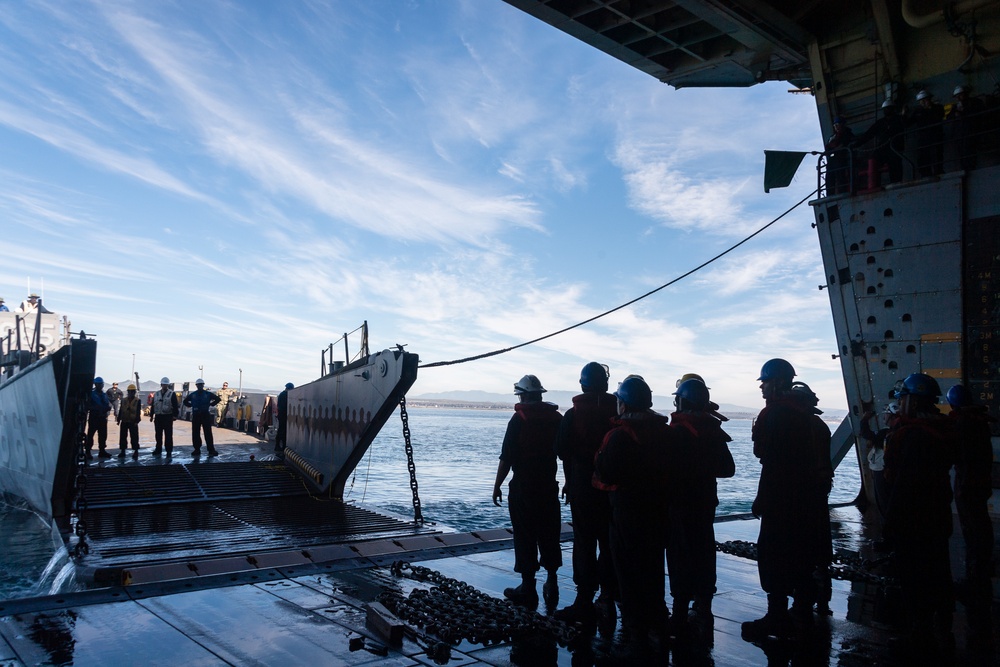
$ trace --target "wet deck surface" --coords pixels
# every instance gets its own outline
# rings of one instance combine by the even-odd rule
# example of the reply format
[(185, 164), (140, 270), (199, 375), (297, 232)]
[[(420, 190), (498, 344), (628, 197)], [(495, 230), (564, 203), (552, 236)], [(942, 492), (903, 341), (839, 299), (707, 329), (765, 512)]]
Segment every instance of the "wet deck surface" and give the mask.
[(298, 550), (350, 542), (425, 535), (440, 531), (415, 525), (412, 521), (375, 512), (333, 499), (313, 497), (299, 476), (274, 456), (272, 442), (228, 429), (213, 429), (218, 457), (207, 457), (207, 446), (201, 446), (201, 456), (194, 456), (190, 422), (175, 421), (173, 454), (153, 456), (153, 426), (147, 419), (140, 423), (140, 448), (136, 460), (130, 448), (122, 459), (118, 445), (107, 447), (112, 458), (94, 458), (86, 469), (87, 483), (88, 566), (99, 583), (122, 583), (122, 570), (129, 566), (198, 561), (241, 553), (257, 559), (277, 550)]
[[(488, 547), (461, 546), (400, 554), (391, 544), (321, 564), (265, 568), (213, 577), (188, 573), (188, 579), (113, 588), (54, 598), (0, 604), (0, 665), (41, 664), (106, 665), (110, 664), (191, 665), (415, 665), (419, 664), (562, 665), (647, 664), (615, 657), (612, 638), (597, 636), (570, 649), (544, 638), (485, 646), (464, 641), (455, 646), (449, 661), (435, 663), (420, 644), (408, 639), (384, 656), (376, 654), (384, 643), (367, 627), (364, 605), (386, 589), (405, 594), (431, 585), (393, 576), (387, 566), (401, 557), (469, 583), (485, 594), (501, 599), (503, 588), (516, 584), (510, 540), (495, 530)], [(834, 580), (833, 616), (817, 618), (816, 628), (797, 641), (753, 645), (740, 639), (740, 622), (760, 617), (766, 608), (754, 561), (719, 553), (714, 627), (700, 640), (678, 644), (653, 664), (694, 665), (876, 665), (949, 664), (936, 659), (921, 663), (889, 646), (895, 632), (890, 618), (883, 618), (877, 586)], [(854, 507), (833, 510), (836, 547), (870, 556), (870, 541), (873, 536)], [(963, 608), (959, 604), (954, 622), (959, 649), (953, 664), (994, 665), (996, 657), (965, 651)], [(756, 540), (757, 524), (754, 519), (717, 523), (717, 540)], [(573, 598), (570, 543), (564, 542), (566, 567), (560, 570), (561, 607)], [(999, 605), (994, 595), (994, 629)]]

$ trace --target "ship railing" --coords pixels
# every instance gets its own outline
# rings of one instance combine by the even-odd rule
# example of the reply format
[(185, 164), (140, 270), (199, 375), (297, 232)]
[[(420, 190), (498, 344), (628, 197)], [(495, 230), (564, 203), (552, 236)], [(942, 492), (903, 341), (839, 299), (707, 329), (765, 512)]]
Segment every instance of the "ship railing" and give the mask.
[[(337, 340), (331, 343), (321, 351), (321, 377), (334, 373), (356, 360), (364, 358), (370, 354), (369, 345), (368, 324), (365, 320), (362, 325), (350, 332), (345, 333)], [(334, 360), (334, 349), (343, 341), (344, 361)], [(350, 340), (353, 335), (357, 341), (357, 352), (352, 357), (350, 346)]]
[(9, 320), (13, 315), (13, 326), (4, 321), (5, 334), (0, 339), (0, 365), (3, 369), (4, 374), (8, 377), (39, 359), (45, 350), (45, 346), (41, 342), (42, 323), (41, 318), (43, 310), (39, 299), (35, 315), (34, 327), (29, 329), (32, 312), (24, 315), (17, 313), (4, 313), (4, 319)]
[(960, 171), (970, 171), (989, 166), (1000, 164), (1000, 102), (976, 112), (963, 115), (952, 115), (939, 122), (918, 126), (910, 125), (900, 134), (883, 143), (863, 147), (855, 144), (827, 151), (821, 154), (817, 164), (817, 185), (821, 197), (877, 191), (887, 184), (914, 181)]

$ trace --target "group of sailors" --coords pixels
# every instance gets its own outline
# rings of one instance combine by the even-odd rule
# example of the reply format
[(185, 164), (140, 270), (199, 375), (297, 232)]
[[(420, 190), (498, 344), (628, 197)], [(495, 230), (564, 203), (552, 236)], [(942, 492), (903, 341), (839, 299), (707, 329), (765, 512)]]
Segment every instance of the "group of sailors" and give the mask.
[[(508, 500), (519, 585), (503, 592), (514, 603), (534, 608), (539, 603), (535, 574), (547, 570), (541, 593), (550, 611), (559, 603), (557, 571), (562, 564), (557, 458), (563, 462), (566, 483), (562, 490), (572, 513), (574, 602), (554, 612), (554, 617), (606, 635), (614, 631), (620, 609), (623, 653), (640, 659), (666, 646), (671, 637), (686, 637), (693, 627), (711, 628), (716, 578), (715, 511), (718, 504), (717, 480), (736, 474), (721, 416), (702, 377), (691, 373), (678, 380), (670, 417), (652, 411), (652, 391), (642, 377), (631, 374), (610, 394), (607, 367), (592, 361), (581, 370), (581, 391), (565, 414), (541, 399), (545, 389), (535, 375), (526, 375), (513, 386), (519, 399), (505, 433), (493, 491), (494, 505), (503, 502), (501, 486), (512, 471)], [(969, 619), (970, 642), (990, 640), (992, 526), (987, 510), (992, 459), (988, 416), (959, 385), (948, 394), (954, 408), (946, 419), (934, 406), (940, 391), (931, 377), (915, 373), (899, 384), (899, 408), (885, 436), (885, 477), (892, 491), (885, 496), (884, 537), (893, 552), (912, 646), (946, 653), (954, 649), (948, 539), (951, 532), (950, 466), (957, 465), (956, 496), (967, 549), (967, 579), (962, 588)], [(741, 624), (742, 638), (751, 642), (800, 638), (814, 624), (814, 613), (830, 614), (832, 543), (828, 498), (833, 482), (830, 429), (819, 416), (817, 395), (804, 383), (796, 381), (793, 365), (781, 358), (766, 361), (758, 378), (766, 405), (754, 422), (751, 439), (762, 469), (751, 512), (761, 519), (757, 546), (759, 582), (768, 599), (764, 617)], [(664, 554), (669, 574), (672, 615), (666, 604)]]
[[(33, 292), (16, 308), (14, 312), (23, 314), (27, 314), (39, 312), (44, 313), (52, 313), (43, 306), (39, 295)], [(0, 297), (0, 312), (10, 312), (3, 297)]]
[[(219, 394), (205, 390), (205, 381), (200, 378), (195, 381), (196, 391), (188, 392), (181, 400), (172, 388), (168, 376), (160, 380), (160, 389), (150, 394), (147, 401), (149, 419), (154, 425), (155, 446), (152, 455), (161, 456), (164, 450), (169, 459), (173, 452), (173, 422), (179, 417), (182, 405), (191, 410), (193, 457), (201, 457), (202, 434), (209, 458), (218, 456), (212, 431), (217, 412), (224, 418), (226, 405), (230, 402), (233, 393), (225, 382)], [(93, 459), (94, 440), (97, 435), (98, 458), (112, 458), (107, 449), (107, 421), (112, 413), (119, 428), (119, 458), (125, 458), (130, 440), (133, 460), (137, 460), (139, 447), (138, 426), (143, 414), (143, 407), (135, 384), (129, 384), (123, 396), (116, 382), (105, 392), (103, 378), (95, 376), (88, 398), (88, 421), (86, 441), (86, 459)], [(216, 408), (222, 403), (223, 409)]]
[[(986, 406), (976, 404), (970, 392), (961, 383), (950, 388), (945, 397), (950, 410), (946, 416), (936, 407), (942, 392), (935, 378), (916, 372), (897, 384), (890, 393), (894, 399), (884, 411), (885, 426), (874, 431), (869, 425), (875, 413), (868, 411), (862, 417), (862, 436), (869, 442), (868, 463), (873, 475), (876, 505), (882, 519), (885, 548), (892, 552), (908, 626), (907, 644), (916, 652), (946, 655), (955, 649), (952, 629), (954, 600), (961, 601), (966, 610), (968, 648), (979, 651), (992, 650), (991, 618), (993, 529), (987, 505), (992, 494), (992, 462), (991, 428), (998, 421), (989, 414)], [(964, 576), (957, 586), (953, 584), (948, 544), (952, 531), (952, 503), (954, 498), (965, 548)]]
[[(952, 92), (953, 101), (946, 107), (938, 103), (929, 89), (920, 89), (916, 95), (916, 107), (912, 110), (900, 106), (892, 99), (886, 99), (881, 106), (881, 116), (858, 137), (842, 116), (835, 116), (833, 122), (834, 133), (828, 138), (825, 148), (827, 156), (827, 191), (831, 195), (880, 185), (881, 170), (888, 171), (888, 183), (898, 183), (904, 178), (904, 157), (913, 165), (913, 179), (937, 176), (947, 171), (977, 168), (980, 156), (991, 154), (994, 161), (1000, 148), (993, 118), (987, 118), (987, 106), (983, 98), (972, 95), (967, 85), (958, 85)], [(863, 165), (856, 150), (870, 144), (867, 184), (855, 180)]]

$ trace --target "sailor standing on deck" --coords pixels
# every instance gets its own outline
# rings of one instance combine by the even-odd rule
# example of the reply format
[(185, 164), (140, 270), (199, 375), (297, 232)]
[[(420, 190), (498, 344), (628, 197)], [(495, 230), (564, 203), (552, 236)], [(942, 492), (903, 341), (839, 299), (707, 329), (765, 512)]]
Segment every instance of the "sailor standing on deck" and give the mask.
[[(804, 530), (805, 526), (817, 526), (816, 509), (822, 487), (817, 477), (815, 449), (811, 447), (814, 411), (792, 392), (792, 382), (795, 372), (789, 361), (778, 358), (765, 362), (758, 379), (766, 405), (755, 420), (752, 430), (754, 453), (760, 460), (761, 468), (757, 493), (752, 505), (752, 513), (760, 519), (758, 543), (758, 570), (761, 587), (767, 595), (767, 612), (762, 618), (741, 624), (742, 636), (746, 641), (759, 641), (770, 637), (787, 638), (794, 634), (797, 622), (812, 622), (811, 607), (816, 598), (813, 574), (819, 558), (820, 544), (816, 529)], [(795, 619), (788, 611), (789, 596), (795, 596)]]
[(99, 451), (98, 458), (111, 458), (106, 450), (107, 442), (107, 425), (108, 415), (111, 410), (111, 404), (103, 389), (104, 383), (102, 377), (94, 377), (94, 387), (89, 395), (88, 414), (87, 447), (88, 451), (87, 458), (92, 458), (92, 453), (95, 431), (98, 436)]
[(947, 400), (952, 409), (948, 416), (956, 459), (955, 466), (954, 495), (965, 547), (965, 568), (964, 577), (957, 586), (956, 597), (965, 605), (968, 628), (967, 639), (970, 648), (989, 651), (992, 646), (992, 637), (990, 611), (992, 596), (993, 547), (994, 541), (993, 528), (989, 513), (989, 503), (992, 493), (993, 453), (991, 439), (991, 425), (997, 422), (996, 418), (988, 414), (987, 407), (975, 403), (971, 394), (964, 385), (958, 384), (947, 391)]
[(949, 538), (952, 532), (952, 494), (950, 472), (954, 460), (949, 423), (935, 406), (941, 391), (935, 379), (923, 373), (913, 373), (905, 379), (899, 393), (900, 416), (887, 438), (885, 449), (885, 475), (892, 487), (883, 534), (893, 550), (908, 627), (907, 647), (923, 658), (933, 658), (936, 650), (941, 652), (938, 664), (954, 650), (953, 619), (953, 586), (950, 567)]
[[(570, 505), (573, 529), (573, 579), (577, 589), (576, 599), (571, 605), (556, 612), (555, 618), (567, 622), (580, 622), (593, 627), (598, 611), (604, 619), (614, 619), (616, 586), (609, 542), (610, 502), (607, 489), (594, 487), (594, 457), (617, 415), (617, 399), (608, 392), (608, 369), (595, 361), (583, 366), (580, 378), (582, 393), (572, 398), (573, 406), (566, 411), (562, 418), (556, 443), (556, 453), (562, 461), (566, 480), (565, 494)], [(596, 610), (594, 596), (599, 588), (601, 593)]]
[(707, 621), (712, 619), (712, 599), (716, 589), (716, 546), (714, 528), (715, 511), (718, 505), (717, 478), (729, 478), (735, 476), (735, 463), (727, 443), (733, 439), (721, 428), (722, 417), (713, 409), (709, 391), (702, 380), (693, 377), (680, 383), (674, 395), (676, 410), (671, 416), (671, 426), (689, 431), (692, 437), (678, 448), (675, 464), (678, 471), (676, 484), (670, 489), (677, 502), (670, 503), (670, 523), (667, 535), (667, 554), (675, 626), (680, 629), (686, 625), (689, 605), (693, 600), (700, 619)]
[(513, 476), (509, 485), (508, 505), (513, 532), (515, 559), (514, 571), (521, 574), (522, 582), (518, 587), (504, 589), (504, 596), (516, 604), (531, 608), (538, 604), (535, 576), (540, 566), (548, 571), (542, 594), (548, 606), (553, 607), (558, 601), (557, 569), (561, 566), (559, 486), (556, 479), (557, 465), (554, 447), (561, 419), (557, 405), (541, 400), (545, 390), (536, 376), (526, 375), (514, 385), (514, 392), (519, 398), (504, 437), (493, 493), (493, 504), (500, 506), (502, 499), (501, 485), (512, 469)]
[(210, 411), (211, 407), (217, 405), (221, 400), (219, 396), (204, 389), (205, 381), (199, 377), (195, 383), (197, 388), (195, 392), (190, 392), (183, 401), (184, 406), (191, 408), (193, 456), (199, 458), (201, 446), (201, 433), (203, 429), (209, 457), (217, 457), (218, 453), (214, 446), (214, 441), (212, 431), (212, 422), (213, 418)]
[(229, 388), (228, 382), (224, 382), (218, 394), (220, 401), (219, 405), (217, 409), (218, 417), (217, 425), (220, 427), (224, 427), (224, 421), (227, 415), (229, 403), (232, 399), (232, 396), (235, 392)]
[(1, 296), (0, 299), (0, 312), (9, 312), (9, 308), (5, 305), (4, 300)]
[(137, 461), (139, 446), (138, 426), (141, 419), (141, 412), (142, 406), (134, 384), (129, 384), (127, 388), (127, 395), (123, 399), (115, 420), (120, 426), (120, 449), (119, 458), (124, 458), (126, 454), (128, 436), (131, 437), (132, 448), (133, 452), (132, 459)]
[(664, 536), (667, 518), (672, 458), (683, 434), (668, 425), (666, 417), (652, 411), (652, 390), (641, 377), (632, 374), (622, 382), (615, 393), (619, 418), (614, 429), (608, 433), (595, 459), (595, 468), (602, 483), (616, 486), (611, 493), (611, 517), (610, 542), (620, 593), (623, 652), (638, 661), (651, 646), (650, 639), (665, 640), (669, 614), (665, 603)]
[(165, 444), (167, 457), (172, 455), (173, 442), (172, 425), (179, 412), (179, 403), (176, 395), (170, 387), (170, 381), (168, 377), (161, 377), (161, 390), (153, 394), (150, 416), (150, 421), (154, 422), (155, 446), (152, 456), (160, 456)]
[(123, 394), (118, 387), (118, 383), (114, 382), (111, 388), (106, 391), (107, 395), (112, 406), (113, 412), (116, 419), (117, 420)]

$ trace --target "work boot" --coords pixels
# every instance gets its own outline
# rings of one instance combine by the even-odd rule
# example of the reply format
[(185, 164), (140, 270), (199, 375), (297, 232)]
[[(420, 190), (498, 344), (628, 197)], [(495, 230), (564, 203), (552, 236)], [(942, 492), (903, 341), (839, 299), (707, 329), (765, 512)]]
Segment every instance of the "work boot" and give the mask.
[(712, 607), (713, 595), (696, 595), (692, 604), (692, 609), (698, 616), (712, 616)]
[(555, 619), (566, 623), (581, 624), (588, 626), (596, 626), (597, 614), (594, 603), (592, 600), (592, 594), (578, 593), (574, 602), (570, 605), (553, 613)]
[(98, 458), (110, 458), (113, 456), (107, 452), (106, 449), (100, 449), (98, 453)]
[(162, 451), (160, 446), (156, 446), (151, 454), (152, 456), (157, 457), (161, 456), (161, 451)]
[(139, 452), (136, 448), (136, 450), (133, 450), (132, 457), (133, 460), (138, 460), (139, 456)]
[(126, 454), (126, 451), (123, 447), (120, 451), (119, 455), (118, 453), (118, 458), (125, 458)]
[(558, 579), (555, 570), (549, 570), (547, 578), (542, 588), (544, 602), (549, 606), (554, 608), (558, 603), (559, 597)]
[(615, 631), (617, 624), (617, 610), (613, 595), (602, 592), (596, 601), (594, 606), (597, 618), (597, 626), (599, 631), (602, 636), (610, 638), (614, 636)]
[(533, 579), (531, 582), (525, 581), (515, 588), (506, 588), (504, 591), (504, 596), (515, 604), (529, 608), (536, 608), (539, 600)]
[(208, 457), (215, 457), (219, 455), (219, 452), (213, 447), (208, 449)]
[(762, 618), (742, 623), (741, 628), (741, 637), (747, 642), (757, 642), (769, 639), (787, 639), (794, 635), (794, 626), (791, 618), (787, 610), (783, 612), (768, 611)]
[(201, 454), (200, 447), (195, 447), (197, 448), (194, 448), (192, 453), (192, 457), (196, 458), (200, 457)]

